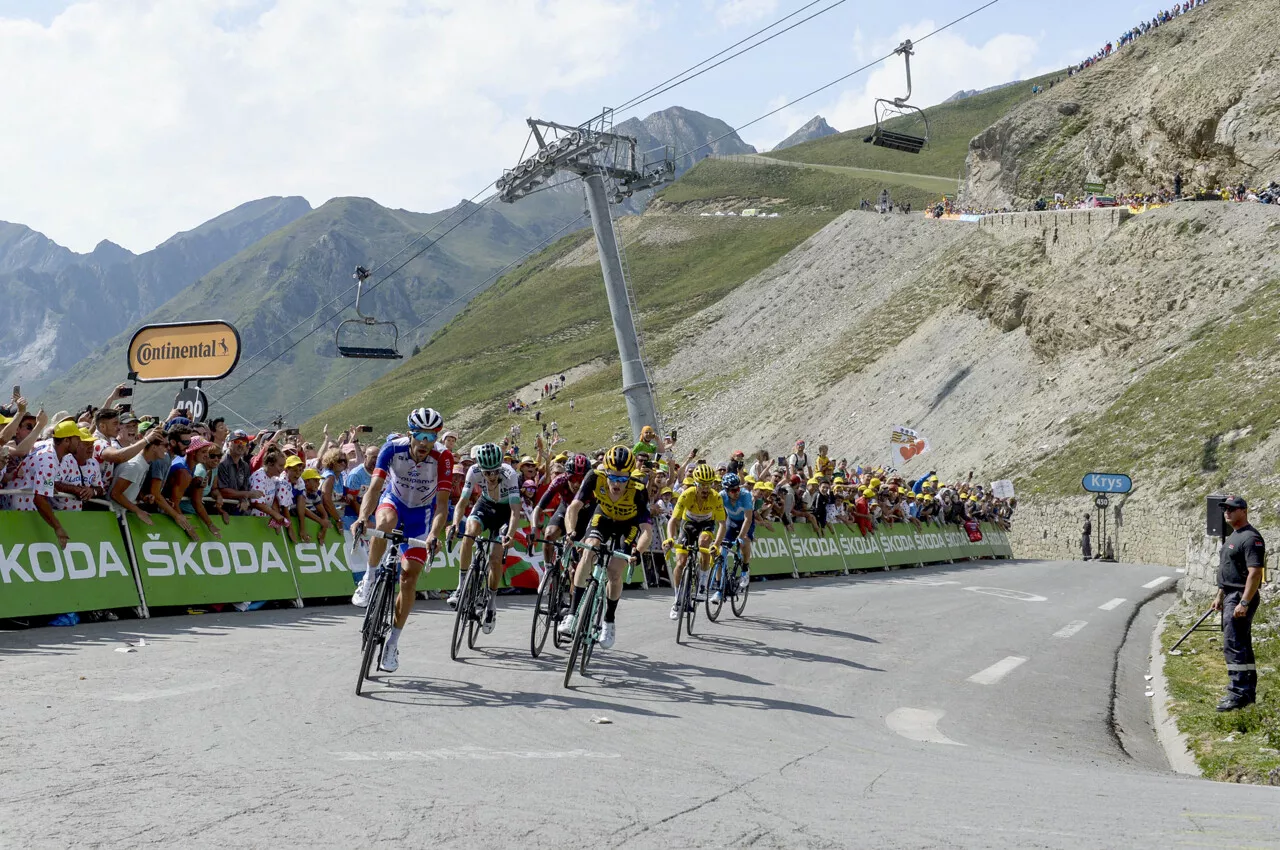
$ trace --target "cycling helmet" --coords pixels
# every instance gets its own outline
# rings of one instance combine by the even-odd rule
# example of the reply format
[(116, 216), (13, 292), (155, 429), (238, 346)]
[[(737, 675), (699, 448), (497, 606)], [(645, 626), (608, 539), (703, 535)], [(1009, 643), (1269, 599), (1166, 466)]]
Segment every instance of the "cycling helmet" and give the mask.
[(603, 465), (606, 473), (619, 474), (630, 474), (634, 467), (634, 458), (631, 450), (623, 445), (616, 445), (608, 450), (605, 454)]
[(722, 482), (723, 487), (727, 490), (733, 489), (741, 486), (741, 480), (737, 474), (729, 473), (723, 477)]
[(501, 450), (498, 446), (492, 443), (487, 443), (479, 447), (475, 452), (476, 460), (482, 470), (488, 471), (497, 469), (501, 466), (503, 461)]
[(443, 426), (443, 418), (438, 412), (431, 408), (417, 408), (410, 413), (407, 418), (408, 431), (438, 431)]
[(714, 469), (709, 466), (697, 466), (694, 471), (694, 480), (696, 484), (714, 484), (717, 480), (717, 475)]
[(570, 475), (577, 477), (585, 476), (590, 468), (590, 463), (588, 458), (582, 454), (575, 454), (570, 460), (568, 467), (568, 471)]

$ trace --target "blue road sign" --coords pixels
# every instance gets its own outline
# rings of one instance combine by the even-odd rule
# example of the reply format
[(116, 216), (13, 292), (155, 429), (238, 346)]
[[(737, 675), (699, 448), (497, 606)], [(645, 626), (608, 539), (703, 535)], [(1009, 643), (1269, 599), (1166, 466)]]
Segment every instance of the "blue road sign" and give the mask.
[(1090, 473), (1084, 476), (1082, 482), (1085, 491), (1095, 493), (1110, 493), (1119, 494), (1128, 493), (1132, 488), (1132, 482), (1128, 474)]

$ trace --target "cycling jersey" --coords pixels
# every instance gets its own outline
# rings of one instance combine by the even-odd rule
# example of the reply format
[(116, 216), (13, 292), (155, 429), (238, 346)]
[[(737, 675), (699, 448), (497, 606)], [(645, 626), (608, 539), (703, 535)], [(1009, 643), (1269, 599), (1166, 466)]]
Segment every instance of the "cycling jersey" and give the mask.
[(589, 505), (594, 505), (597, 512), (612, 520), (633, 522), (638, 525), (651, 522), (647, 490), (643, 484), (634, 480), (629, 480), (625, 486), (621, 496), (615, 501), (610, 497), (607, 474), (592, 469), (585, 477), (576, 497), (577, 500)]
[(689, 487), (680, 494), (673, 511), (673, 516), (677, 519), (685, 519), (696, 522), (715, 521), (726, 521), (725, 505), (719, 492), (712, 490), (704, 497), (699, 495), (696, 487)]
[(550, 508), (556, 508), (566, 506), (572, 501), (576, 491), (569, 474), (561, 474), (554, 478), (541, 494), (536, 508), (544, 511)]
[(504, 463), (499, 468), (501, 475), (500, 480), (495, 484), (491, 484), (478, 464), (472, 466), (468, 471), (463, 489), (468, 490), (475, 487), (479, 488), (481, 500), (496, 504), (519, 504), (521, 500), (519, 475), (509, 464)]
[(726, 491), (720, 491), (727, 518), (739, 523), (745, 519), (745, 513), (754, 509), (754, 502), (750, 493), (743, 488), (735, 499)]
[(419, 508), (433, 504), (440, 486), (451, 481), (452, 473), (452, 455), (445, 450), (433, 448), (423, 462), (416, 462), (411, 455), (410, 439), (406, 437), (386, 443), (381, 449), (372, 477), (382, 479), (386, 482), (384, 491), (406, 508)]

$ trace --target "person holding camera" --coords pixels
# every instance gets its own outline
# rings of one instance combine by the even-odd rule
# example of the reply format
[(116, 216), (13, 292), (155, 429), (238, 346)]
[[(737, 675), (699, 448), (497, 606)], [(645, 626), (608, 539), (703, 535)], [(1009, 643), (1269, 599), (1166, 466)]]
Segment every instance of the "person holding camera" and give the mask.
[(1213, 610), (1221, 612), (1224, 654), (1230, 682), (1227, 695), (1216, 707), (1219, 712), (1233, 711), (1254, 703), (1256, 699), (1257, 669), (1252, 643), (1251, 626), (1260, 602), (1260, 592), (1265, 562), (1265, 542), (1248, 520), (1248, 506), (1245, 500), (1237, 496), (1229, 496), (1221, 503), (1226, 521), (1233, 530), (1222, 545), (1218, 578), (1219, 590), (1213, 604)]

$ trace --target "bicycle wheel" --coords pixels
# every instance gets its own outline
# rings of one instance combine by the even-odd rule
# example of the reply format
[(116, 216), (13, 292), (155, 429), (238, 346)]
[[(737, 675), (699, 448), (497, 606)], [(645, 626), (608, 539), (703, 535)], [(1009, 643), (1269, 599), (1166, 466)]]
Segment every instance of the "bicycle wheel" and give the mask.
[(540, 583), (535, 605), (531, 634), (531, 656), (537, 658), (545, 645), (548, 633), (555, 630), (554, 626), (558, 619), (560, 590), (559, 585), (559, 569), (554, 566), (546, 571)]
[(584, 648), (584, 644), (590, 639), (590, 619), (599, 585), (593, 577), (589, 582), (581, 603), (577, 611), (578, 619), (576, 624), (564, 679), (564, 687), (569, 687), (574, 666)]
[(450, 648), (451, 660), (457, 660), (467, 628), (469, 620), (468, 613), (470, 609), (468, 602), (472, 587), (474, 572), (468, 570), (458, 592), (458, 602), (455, 615), (455, 621)]
[(594, 599), (594, 605), (588, 609), (591, 628), (584, 643), (580, 671), (585, 678), (587, 672), (587, 668), (593, 653), (594, 647), (599, 639), (603, 614), (606, 604), (606, 594), (598, 593)]
[(750, 587), (749, 581), (745, 586), (740, 586), (743, 570), (741, 558), (735, 554), (734, 567), (728, 578), (732, 591), (731, 609), (735, 617), (742, 617), (746, 608)]
[(691, 604), (686, 606), (685, 617), (685, 633), (690, 636), (694, 636), (694, 625), (696, 620), (698, 608), (696, 601), (696, 590), (698, 582), (695, 564), (689, 564), (686, 569), (688, 594)]
[[(557, 567), (560, 574), (557, 597), (554, 602), (557, 610), (553, 620), (557, 626), (572, 609), (574, 564), (566, 559), (566, 563)], [(558, 628), (553, 628), (552, 637), (555, 647), (561, 649), (568, 645), (572, 638), (560, 635)]]
[(382, 597), (386, 592), (380, 576), (376, 581), (365, 614), (363, 633), (362, 660), (360, 665), (356, 688), (356, 695), (361, 696), (363, 682), (368, 676), (374, 657), (381, 652), (381, 641), (378, 632), (377, 623), (382, 607)]
[(468, 602), (467, 644), (470, 649), (475, 650), (483, 613), (482, 604), (486, 598), (485, 594), (488, 589), (488, 569), (487, 546), (477, 542), (478, 549), (474, 558), (472, 568), (470, 572), (472, 579)]
[(692, 563), (686, 563), (680, 585), (677, 601), (679, 608), (679, 614), (677, 618), (677, 631), (676, 642), (680, 644), (682, 634), (685, 630), (686, 610), (694, 604), (693, 588), (695, 579), (696, 565)]
[[(714, 566), (708, 584), (708, 594), (706, 602), (706, 613), (709, 620), (713, 622), (717, 621), (722, 609), (724, 596), (727, 591), (725, 580), (725, 568), (724, 555), (720, 554)], [(719, 602), (712, 601), (716, 594), (716, 590), (720, 592)]]

